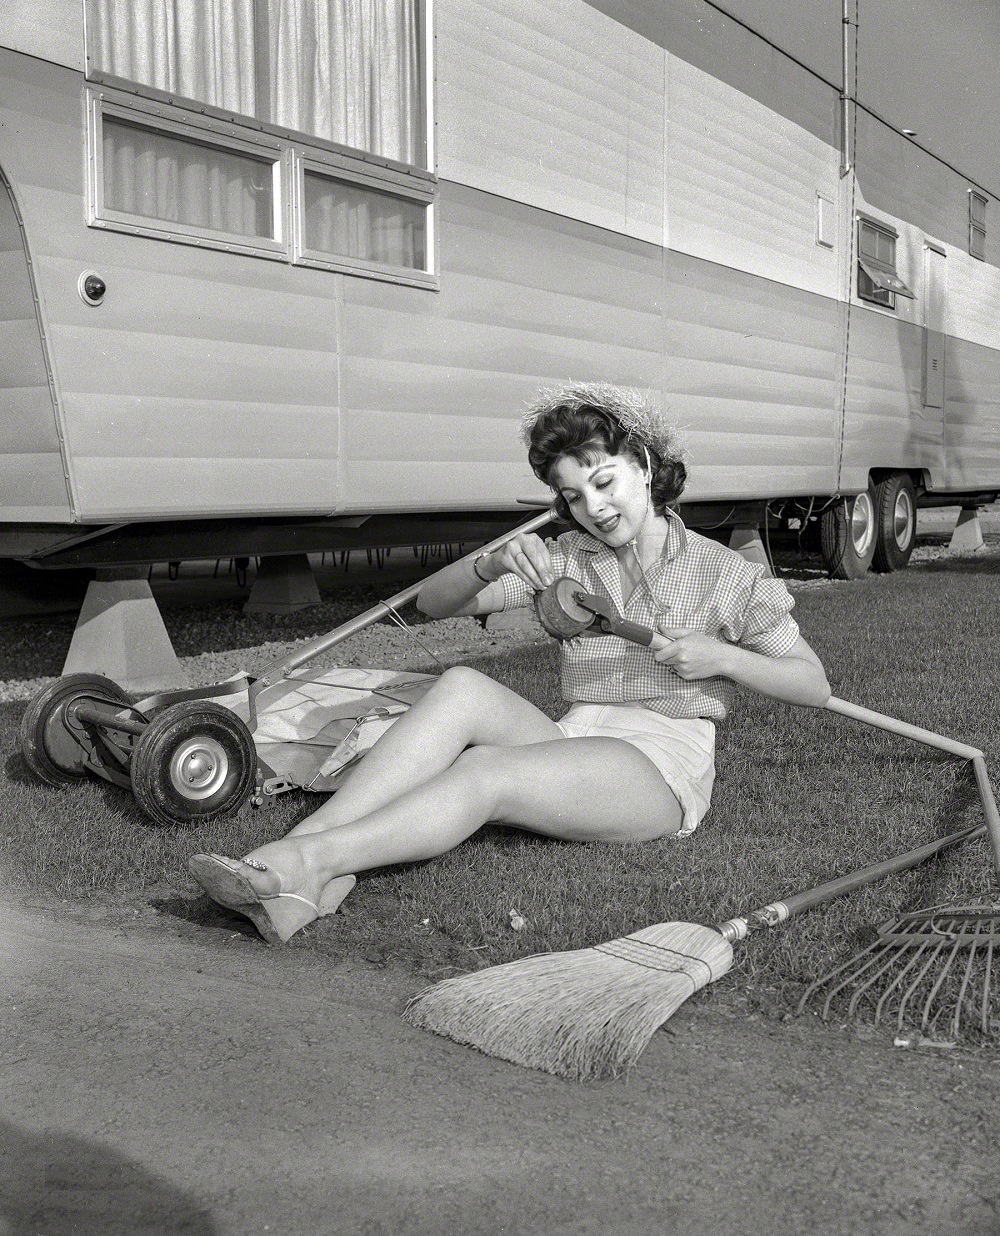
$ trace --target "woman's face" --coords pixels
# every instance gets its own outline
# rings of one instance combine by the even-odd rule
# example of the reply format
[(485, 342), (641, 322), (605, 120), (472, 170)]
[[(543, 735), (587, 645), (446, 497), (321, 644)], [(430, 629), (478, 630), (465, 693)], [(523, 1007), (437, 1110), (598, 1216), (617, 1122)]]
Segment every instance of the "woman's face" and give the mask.
[(628, 455), (610, 455), (598, 453), (581, 462), (568, 455), (560, 456), (549, 472), (549, 485), (563, 497), (573, 518), (596, 537), (613, 547), (625, 546), (642, 531), (648, 519), (653, 516), (646, 475), (638, 464)]

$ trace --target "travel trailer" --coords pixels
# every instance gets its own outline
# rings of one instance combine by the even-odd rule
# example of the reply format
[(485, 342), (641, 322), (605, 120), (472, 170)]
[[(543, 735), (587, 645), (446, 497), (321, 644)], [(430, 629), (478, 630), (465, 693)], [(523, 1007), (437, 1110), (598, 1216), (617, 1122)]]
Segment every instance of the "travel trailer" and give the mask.
[[(0, 556), (44, 566), (91, 566), (493, 535), (525, 514), (519, 500), (544, 499), (516, 436), (520, 410), (539, 388), (570, 380), (602, 379), (649, 389), (683, 430), (693, 464), (682, 514), (695, 527), (747, 527), (769, 520), (819, 529), (829, 571), (847, 577), (906, 566), (918, 504), (983, 505), (1000, 492), (1000, 248), (991, 126), (958, 91), (971, 66), (942, 53), (930, 93), (952, 126), (932, 142), (891, 112), (895, 89), (911, 88), (916, 67), (894, 52), (888, 0), (215, 0), (9, 0), (0, 20)], [(963, 26), (976, 53), (1000, 61), (1000, 23), (974, 30), (972, 6), (917, 0), (905, 6), (908, 35), (926, 43)]]

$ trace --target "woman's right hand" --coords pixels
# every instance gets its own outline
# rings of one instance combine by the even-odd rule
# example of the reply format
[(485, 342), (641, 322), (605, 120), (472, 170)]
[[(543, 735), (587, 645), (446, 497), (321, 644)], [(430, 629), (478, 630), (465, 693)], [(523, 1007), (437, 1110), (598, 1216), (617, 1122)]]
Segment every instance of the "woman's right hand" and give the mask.
[(554, 580), (552, 563), (548, 548), (542, 539), (534, 533), (518, 533), (503, 545), (482, 559), (479, 565), (481, 570), (492, 579), (497, 579), (507, 571), (518, 576), (534, 590), (538, 591), (550, 585)]

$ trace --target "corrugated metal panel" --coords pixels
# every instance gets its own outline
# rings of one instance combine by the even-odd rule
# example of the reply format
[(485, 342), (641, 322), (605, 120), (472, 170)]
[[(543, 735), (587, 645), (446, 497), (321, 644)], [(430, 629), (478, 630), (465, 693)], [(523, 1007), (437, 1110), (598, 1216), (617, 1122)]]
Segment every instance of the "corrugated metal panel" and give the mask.
[(551, 0), (542, 6), (526, 0), (437, 0), (437, 39), (438, 163), (440, 176), (638, 238), (660, 243), (663, 229), (664, 51), (578, 0)]
[(831, 297), (837, 296), (837, 252), (817, 245), (816, 195), (821, 191), (834, 202), (840, 195), (837, 152), (799, 126), (701, 70), (671, 56), (668, 69), (668, 111), (670, 122), (667, 174), (670, 248)]
[(70, 512), (55, 416), (22, 232), (6, 182), (0, 177), (0, 520), (58, 521), (68, 519)]
[(1000, 367), (996, 351), (959, 340), (948, 339), (945, 384), (946, 412), (945, 425), (946, 465), (943, 488), (960, 488), (995, 487), (1000, 479)]

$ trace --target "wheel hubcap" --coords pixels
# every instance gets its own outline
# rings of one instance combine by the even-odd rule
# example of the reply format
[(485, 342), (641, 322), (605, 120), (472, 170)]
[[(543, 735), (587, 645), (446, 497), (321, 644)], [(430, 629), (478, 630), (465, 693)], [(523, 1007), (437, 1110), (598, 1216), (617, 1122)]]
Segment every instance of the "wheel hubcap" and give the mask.
[(185, 798), (200, 800), (210, 797), (222, 787), (229, 773), (229, 761), (223, 746), (213, 738), (200, 736), (188, 740), (178, 747), (171, 760), (169, 770), (170, 781), (174, 789)]
[(907, 549), (912, 539), (915, 515), (913, 503), (909, 491), (901, 490), (896, 498), (893, 514), (893, 535), (898, 548), (903, 551)]
[(860, 494), (854, 499), (851, 515), (851, 537), (855, 552), (859, 558), (864, 558), (871, 547), (875, 536), (874, 508), (869, 494), (865, 492)]

